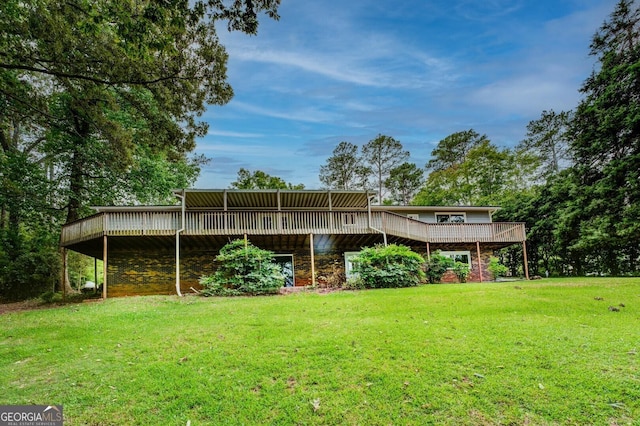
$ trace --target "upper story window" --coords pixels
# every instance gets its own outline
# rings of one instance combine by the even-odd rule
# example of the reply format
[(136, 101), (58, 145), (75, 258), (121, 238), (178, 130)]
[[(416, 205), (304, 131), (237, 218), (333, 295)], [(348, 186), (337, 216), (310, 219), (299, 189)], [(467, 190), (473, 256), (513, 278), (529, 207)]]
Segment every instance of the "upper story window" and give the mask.
[(466, 223), (466, 213), (435, 213), (436, 217), (436, 223)]

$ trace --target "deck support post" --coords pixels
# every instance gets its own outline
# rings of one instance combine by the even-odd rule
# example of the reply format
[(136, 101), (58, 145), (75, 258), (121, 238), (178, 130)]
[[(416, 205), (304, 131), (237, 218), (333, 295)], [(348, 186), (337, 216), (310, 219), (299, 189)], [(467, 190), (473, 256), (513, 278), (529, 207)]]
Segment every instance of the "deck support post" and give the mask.
[(186, 193), (185, 189), (182, 189), (181, 194), (175, 194), (181, 201), (180, 228), (176, 230), (176, 235), (175, 264), (175, 269), (176, 273), (175, 280), (175, 284), (176, 294), (180, 297), (182, 297), (181, 289), (180, 274), (180, 234), (185, 230), (186, 204)]
[(105, 299), (107, 298), (107, 270), (108, 260), (107, 256), (108, 252), (108, 239), (107, 235), (103, 235), (103, 279), (102, 298)]
[(427, 258), (428, 261), (430, 261), (430, 255), (431, 257), (430, 248), (430, 243), (428, 242), (426, 242)]
[(526, 241), (523, 241), (522, 243), (523, 251), (524, 271), (526, 280), (529, 280), (528, 261), (526, 245)]
[[(66, 285), (65, 281), (67, 276), (68, 276), (67, 267), (68, 269), (67, 260), (67, 252), (66, 248), (63, 247), (61, 251), (62, 257), (63, 266), (62, 269), (62, 282), (61, 280), (62, 296), (63, 300), (67, 299), (66, 298)], [(55, 287), (54, 290), (55, 292)]]
[(481, 259), (480, 242), (478, 241), (476, 242), (477, 254), (477, 261), (479, 273), (479, 278), (481, 283), (483, 282), (482, 263)]
[(314, 243), (314, 236), (313, 234), (309, 234), (310, 238), (310, 251), (311, 265), (312, 285), (315, 286), (316, 284), (315, 262)]

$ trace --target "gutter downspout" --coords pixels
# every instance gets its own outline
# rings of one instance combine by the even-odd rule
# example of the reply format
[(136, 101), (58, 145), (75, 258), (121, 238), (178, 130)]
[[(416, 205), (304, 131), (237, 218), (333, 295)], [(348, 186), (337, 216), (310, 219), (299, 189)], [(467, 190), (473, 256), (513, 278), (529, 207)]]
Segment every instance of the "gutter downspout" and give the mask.
[(367, 205), (368, 211), (368, 228), (372, 230), (381, 233), (383, 236), (384, 246), (387, 247), (387, 237), (386, 232), (383, 231), (372, 226), (371, 200), (376, 197), (374, 196), (376, 195), (372, 196), (369, 196), (368, 199), (368, 207)]
[(176, 258), (175, 262), (176, 278), (176, 292), (179, 297), (183, 296), (180, 289), (180, 233), (185, 230), (185, 189), (182, 189), (182, 193), (176, 195), (181, 201), (181, 227), (176, 230)]

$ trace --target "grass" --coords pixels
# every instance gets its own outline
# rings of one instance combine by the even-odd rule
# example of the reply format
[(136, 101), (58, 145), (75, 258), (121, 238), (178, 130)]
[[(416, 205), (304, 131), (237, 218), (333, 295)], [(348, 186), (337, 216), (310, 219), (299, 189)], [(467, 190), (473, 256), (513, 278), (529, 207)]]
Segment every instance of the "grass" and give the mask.
[(590, 278), (507, 283), (420, 286), (416, 288), (247, 298), (145, 297), (110, 299), (101, 303), (83, 303), (54, 309), (11, 313), (0, 316), (0, 404), (64, 404), (65, 425), (154, 424), (172, 425), (229, 424), (447, 424), (455, 425), (526, 424), (640, 424), (640, 279)]

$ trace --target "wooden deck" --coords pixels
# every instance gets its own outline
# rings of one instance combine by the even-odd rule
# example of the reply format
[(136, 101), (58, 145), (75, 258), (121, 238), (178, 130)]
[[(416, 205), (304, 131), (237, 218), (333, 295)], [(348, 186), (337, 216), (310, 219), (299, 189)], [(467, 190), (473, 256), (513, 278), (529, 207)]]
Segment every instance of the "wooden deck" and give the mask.
[[(526, 241), (524, 224), (507, 222), (489, 223), (431, 224), (387, 212), (371, 212), (371, 226), (369, 226), (369, 213), (360, 211), (204, 211), (189, 211), (185, 213), (184, 235), (202, 236), (211, 235), (231, 236), (244, 235), (360, 234), (377, 234), (381, 231), (393, 236), (431, 243), (458, 243), (473, 242), (496, 243), (513, 243)], [(181, 212), (137, 211), (133, 212), (104, 212), (75, 222), (62, 227), (61, 245), (65, 247), (104, 236), (173, 236), (181, 226)]]

